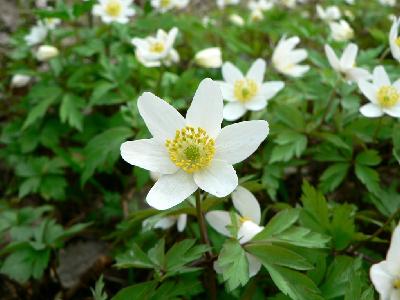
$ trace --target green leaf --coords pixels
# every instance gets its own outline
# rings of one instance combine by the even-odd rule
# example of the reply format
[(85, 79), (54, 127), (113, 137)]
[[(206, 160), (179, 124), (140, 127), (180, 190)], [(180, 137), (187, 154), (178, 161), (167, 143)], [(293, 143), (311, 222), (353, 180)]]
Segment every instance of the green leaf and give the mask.
[(293, 225), (299, 218), (300, 210), (296, 209), (287, 209), (282, 211), (281, 211), (275, 215), (268, 223), (261, 232), (256, 235), (252, 240), (254, 241), (266, 239), (278, 234), (284, 231)]
[(368, 190), (376, 194), (378, 194), (380, 190), (379, 181), (380, 181), (379, 176), (379, 174), (373, 169), (364, 165), (360, 164), (356, 164), (355, 167), (355, 173), (357, 177), (365, 186)]
[(223, 279), (226, 283), (228, 290), (232, 291), (233, 290), (240, 286), (244, 286), (248, 282), (249, 278), (249, 270), (248, 261), (244, 250), (239, 243), (235, 240), (229, 239), (224, 244), (216, 262), (216, 264), (222, 272)]
[(95, 289), (91, 288), (92, 295), (94, 299), (95, 300), (106, 300), (108, 299), (108, 295), (107, 294), (104, 290), (105, 285), (104, 283), (103, 276), (102, 274), (96, 282), (95, 287)]
[(121, 268), (140, 268), (151, 269), (155, 267), (156, 266), (149, 258), (146, 253), (145, 253), (139, 248), (137, 244), (133, 244), (127, 253), (124, 254), (116, 257), (116, 262), (117, 260), (116, 267)]
[(350, 169), (350, 164), (346, 163), (335, 163), (327, 168), (323, 173), (320, 178), (320, 182), (319, 187), (323, 192), (331, 192), (335, 190), (343, 181), (346, 177), (348, 173), (349, 167)]
[[(304, 181), (302, 188), (303, 193), (301, 199), (305, 210), (304, 211), (308, 217), (308, 226), (314, 230), (318, 232), (324, 232), (329, 226), (329, 217), (328, 206), (325, 198), (322, 193), (318, 191), (314, 188), (306, 181)], [(320, 229), (322, 225), (322, 230)]]
[(378, 165), (381, 161), (381, 157), (379, 156), (379, 152), (375, 150), (365, 150), (356, 156), (356, 164), (358, 164), (366, 166), (374, 166)]
[(70, 126), (82, 131), (83, 113), (79, 110), (83, 107), (84, 103), (83, 99), (73, 94), (65, 94), (62, 101), (60, 108), (60, 118), (63, 123), (67, 122)]
[(303, 114), (295, 107), (291, 105), (279, 105), (281, 106), (277, 107), (275, 113), (276, 113), (276, 117), (282, 122), (289, 127), (295, 130), (301, 130), (305, 128), (305, 123), (303, 118)]
[(294, 131), (287, 131), (285, 132), (281, 132), (277, 137), (275, 141), (278, 145), (274, 147), (271, 154), (270, 163), (278, 162), (283, 161), (288, 161), (294, 157), (300, 157), (307, 147), (307, 142), (308, 144), (307, 138), (305, 135), (298, 133)]
[(36, 122), (37, 120), (41, 118), (46, 114), (47, 110), (52, 103), (54, 102), (55, 98), (51, 97), (42, 101), (37, 105), (31, 109), (24, 123), (22, 128), (24, 129)]
[(133, 285), (123, 289), (118, 292), (112, 299), (113, 300), (147, 300), (151, 298), (154, 293), (157, 286), (157, 282), (155, 281), (150, 281), (142, 283)]
[(154, 247), (149, 250), (148, 255), (149, 258), (153, 263), (161, 268), (164, 268), (165, 264), (165, 241), (166, 240), (162, 239), (158, 241)]

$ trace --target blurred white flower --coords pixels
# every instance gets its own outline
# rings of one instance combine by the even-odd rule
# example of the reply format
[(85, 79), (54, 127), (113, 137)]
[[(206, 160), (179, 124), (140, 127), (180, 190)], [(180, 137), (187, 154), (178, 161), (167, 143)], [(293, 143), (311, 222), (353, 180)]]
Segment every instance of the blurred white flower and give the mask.
[(358, 50), (358, 46), (356, 44), (350, 43), (344, 50), (340, 59), (338, 58), (333, 50), (329, 45), (325, 44), (325, 52), (329, 62), (332, 68), (339, 73), (344, 76), (345, 80), (352, 82), (356, 82), (362, 79), (367, 80), (371, 78), (371, 74), (365, 69), (356, 67), (356, 59)]
[(297, 3), (297, 1), (295, 0), (277, 0), (278, 3), (285, 6), (285, 7), (292, 8), (296, 7)]
[(240, 27), (244, 26), (245, 22), (244, 20), (240, 15), (236, 14), (231, 14), (229, 17), (229, 21), (234, 25), (236, 25)]
[(393, 7), (396, 5), (396, 0), (379, 0), (380, 4)]
[(189, 4), (190, 0), (151, 0), (151, 6), (161, 12), (165, 12), (175, 8), (178, 9), (182, 9), (186, 7)]
[(327, 22), (330, 22), (341, 18), (341, 13), (338, 7), (336, 6), (330, 6), (325, 9), (322, 6), (318, 5), (317, 4), (316, 9), (317, 13), (319, 18)]
[(265, 139), (269, 132), (268, 122), (260, 120), (237, 123), (221, 128), (223, 117), (223, 98), (218, 84), (210, 79), (204, 79), (199, 85), (185, 118), (174, 108), (163, 100), (148, 92), (144, 93), (138, 100), (138, 109), (153, 138), (126, 142), (122, 144), (120, 149), (122, 158), (130, 164), (155, 172), (163, 174), (148, 193), (146, 200), (149, 205), (159, 210), (165, 210), (177, 205), (185, 200), (199, 188), (217, 197), (224, 197), (230, 194), (238, 185), (238, 177), (232, 165), (243, 161), (253, 153)]
[(219, 8), (223, 8), (228, 5), (234, 5), (239, 4), (240, 0), (216, 0), (217, 2), (217, 4)]
[(393, 22), (389, 35), (389, 40), (391, 52), (393, 57), (400, 62), (400, 36), (398, 35), (398, 31), (400, 24), (400, 17), (398, 18), (394, 18)]
[(31, 79), (31, 77), (27, 75), (20, 74), (16, 74), (12, 77), (11, 82), (11, 86), (13, 87), (17, 87), (17, 88), (26, 86), (29, 82)]
[(393, 117), (400, 118), (400, 79), (392, 84), (386, 72), (382, 66), (376, 66), (373, 72), (373, 81), (372, 83), (365, 80), (360, 80), (358, 84), (361, 91), (364, 95), (371, 103), (362, 106), (360, 109), (361, 114), (367, 117), (373, 118), (376, 117), (380, 117), (386, 114)]
[[(264, 227), (259, 226), (261, 219), (261, 211), (259, 203), (252, 193), (246, 189), (240, 186), (239, 185), (232, 194), (233, 205), (239, 214), (235, 215), (237, 223), (239, 223), (240, 227), (236, 237), (241, 244), (247, 243), (249, 241), (256, 235), (263, 230)], [(206, 213), (205, 217), (208, 223), (219, 233), (228, 237), (232, 237), (232, 235), (228, 228), (228, 227), (232, 225), (231, 215), (228, 211), (215, 210)], [(251, 277), (257, 274), (261, 267), (261, 262), (254, 256), (246, 252), (246, 256), (249, 264), (249, 276)], [(214, 264), (214, 268), (219, 274), (222, 271), (221, 266)]]
[(253, 0), (248, 3), (248, 8), (252, 11), (256, 10), (265, 11), (272, 9), (274, 5), (274, 2), (270, 0)]
[(354, 31), (346, 21), (342, 19), (337, 22), (332, 22), (328, 25), (330, 25), (331, 33), (332, 38), (336, 41), (346, 41), (352, 39), (354, 36)]
[(35, 3), (36, 7), (39, 8), (46, 8), (47, 6), (47, 0), (36, 0)]
[(56, 28), (61, 22), (61, 20), (57, 18), (45, 18), (43, 21), (44, 27), (45, 25), (48, 29), (52, 30)]
[(221, 51), (219, 47), (213, 47), (211, 48), (207, 48), (200, 51), (195, 54), (194, 60), (196, 64), (202, 67), (209, 68), (220, 68), (222, 65), (222, 55)]
[(355, 3), (355, 0), (345, 0), (346, 3), (352, 5)]
[(183, 232), (186, 227), (187, 223), (187, 214), (181, 214), (177, 216), (168, 216), (164, 217), (157, 221), (154, 225), (150, 226), (151, 220), (147, 219), (142, 223), (142, 227), (146, 230), (156, 228), (166, 230), (177, 224), (177, 228), (178, 232)]
[(266, 62), (262, 59), (258, 59), (252, 64), (245, 77), (239, 69), (229, 62), (225, 62), (222, 68), (222, 74), (224, 81), (219, 82), (221, 87), (223, 98), (228, 102), (224, 107), (223, 116), (224, 114), (224, 119), (231, 121), (237, 120), (245, 114), (247, 110), (254, 111), (258, 111), (264, 109), (267, 105), (267, 101), (276, 95), (284, 86), (284, 82), (278, 81), (263, 82), (266, 66)]
[(134, 38), (130, 41), (136, 48), (135, 54), (137, 58), (141, 63), (147, 67), (158, 67), (162, 65), (169, 66), (179, 61), (179, 55), (177, 51), (173, 48), (176, 37), (178, 33), (178, 29), (174, 27), (167, 33), (161, 29), (158, 30), (156, 36), (149, 36), (145, 38)]
[(258, 9), (253, 9), (255, 10), (252, 10), (250, 15), (250, 19), (252, 22), (256, 22), (260, 21), (264, 19), (264, 14), (262, 10)]
[(370, 277), (373, 284), (375, 288), (379, 294), (381, 300), (400, 300), (400, 232), (400, 226), (398, 225), (395, 229), (392, 236), (390, 246), (386, 256), (386, 260), (372, 266), (370, 270)]
[(36, 58), (40, 61), (47, 61), (59, 55), (59, 51), (56, 47), (49, 45), (41, 45), (38, 49), (36, 53)]
[(92, 14), (96, 16), (99, 16), (104, 23), (109, 23), (113, 22), (122, 23), (124, 24), (129, 22), (129, 17), (135, 15), (135, 10), (132, 6), (133, 0), (98, 0), (97, 4), (93, 6)]
[(26, 41), (27, 45), (32, 46), (39, 44), (44, 41), (47, 36), (48, 32), (48, 29), (42, 22), (38, 22), (36, 25), (31, 28), (29, 34), (24, 37), (25, 43)]
[(310, 67), (307, 65), (300, 65), (299, 63), (306, 59), (308, 55), (306, 49), (294, 49), (300, 41), (299, 37), (295, 36), (290, 38), (282, 37), (279, 42), (274, 51), (272, 57), (272, 63), (275, 69), (281, 73), (287, 75), (295, 77), (300, 77), (304, 75), (308, 71)]

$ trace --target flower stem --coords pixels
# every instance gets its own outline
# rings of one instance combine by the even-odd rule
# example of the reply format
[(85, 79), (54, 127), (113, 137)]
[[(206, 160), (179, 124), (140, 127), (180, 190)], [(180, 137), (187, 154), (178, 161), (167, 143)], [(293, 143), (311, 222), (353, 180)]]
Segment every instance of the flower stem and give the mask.
[[(217, 299), (216, 281), (215, 274), (213, 267), (213, 256), (211, 250), (206, 252), (207, 270), (205, 276), (205, 282), (208, 287), (209, 292), (210, 296), (210, 299), (215, 300)], [(198, 222), (200, 230), (200, 234), (202, 243), (210, 247), (210, 244), (204, 217), (201, 205), (201, 196), (199, 188), (195, 193), (196, 199), (196, 210)]]

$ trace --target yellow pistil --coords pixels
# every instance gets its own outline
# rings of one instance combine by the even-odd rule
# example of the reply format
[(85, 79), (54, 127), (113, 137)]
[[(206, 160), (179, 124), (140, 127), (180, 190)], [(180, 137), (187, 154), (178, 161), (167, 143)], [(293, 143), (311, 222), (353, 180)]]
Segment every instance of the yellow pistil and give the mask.
[(395, 43), (398, 44), (396, 45), (400, 47), (400, 37), (397, 37), (395, 41)]
[(155, 42), (150, 45), (150, 49), (148, 49), (152, 52), (158, 53), (162, 53), (165, 49), (165, 47), (163, 43), (161, 42)]
[(396, 279), (395, 279), (393, 283), (393, 287), (396, 289), (400, 289), (400, 279), (398, 278)]
[(161, 0), (160, 3), (160, 7), (164, 8), (169, 6), (171, 2), (171, 0)]
[(394, 106), (399, 102), (400, 98), (400, 96), (396, 88), (392, 86), (383, 86), (378, 90), (377, 95), (378, 101), (381, 107), (386, 108), (390, 108)]
[(239, 220), (242, 224), (247, 221), (250, 221), (250, 219), (246, 217), (241, 216), (240, 215)]
[(174, 164), (186, 172), (191, 173), (201, 170), (209, 165), (215, 154), (215, 141), (207, 133), (203, 128), (195, 128), (190, 126), (186, 126), (182, 129), (176, 131), (175, 138), (172, 140), (166, 140), (165, 145), (169, 153), (170, 158)]
[(121, 14), (122, 8), (122, 6), (120, 2), (115, 0), (111, 0), (106, 4), (105, 11), (107, 14), (108, 15), (112, 17), (117, 17)]
[(237, 80), (234, 84), (234, 95), (237, 100), (243, 103), (244, 103), (252, 99), (257, 93), (259, 88), (257, 83), (253, 80), (249, 79), (243, 79), (241, 80)]

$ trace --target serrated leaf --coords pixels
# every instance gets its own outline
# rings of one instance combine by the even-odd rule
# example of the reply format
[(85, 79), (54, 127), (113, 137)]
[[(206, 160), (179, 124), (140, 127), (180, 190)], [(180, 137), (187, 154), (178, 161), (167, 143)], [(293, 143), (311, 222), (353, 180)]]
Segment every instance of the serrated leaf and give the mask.
[(293, 225), (299, 218), (300, 210), (296, 209), (288, 209), (281, 211), (274, 216), (268, 223), (261, 232), (256, 235), (252, 240), (254, 241), (261, 240), (271, 237), (280, 233), (284, 231)]
[(60, 118), (63, 123), (67, 122), (70, 126), (75, 128), (79, 130), (80, 132), (82, 129), (83, 115), (80, 110), (83, 106), (83, 100), (75, 95), (71, 94), (65, 94), (62, 100), (60, 108)]
[(343, 181), (346, 177), (349, 169), (350, 168), (350, 164), (346, 163), (337, 163), (328, 167), (323, 173), (320, 178), (320, 186), (319, 184), (320, 189), (324, 192), (331, 192), (335, 190)]

